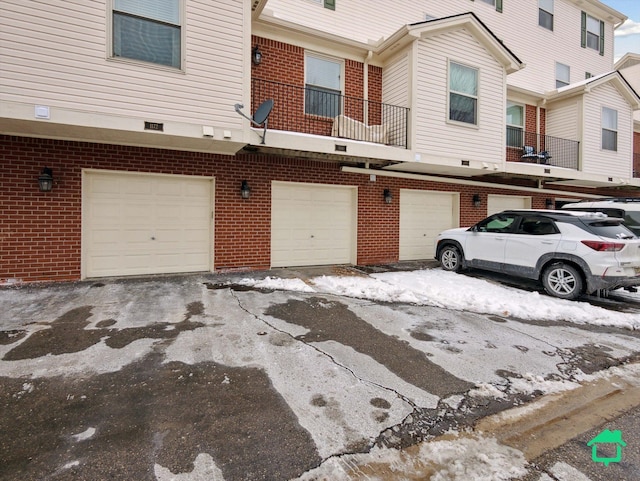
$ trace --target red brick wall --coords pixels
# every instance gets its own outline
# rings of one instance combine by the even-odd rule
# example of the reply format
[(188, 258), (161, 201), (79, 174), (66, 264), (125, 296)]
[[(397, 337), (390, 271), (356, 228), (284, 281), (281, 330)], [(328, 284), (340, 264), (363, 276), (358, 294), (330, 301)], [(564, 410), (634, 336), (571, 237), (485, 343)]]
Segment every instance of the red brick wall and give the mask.
[[(18, 137), (0, 136), (0, 193), (0, 283), (13, 279), (25, 281), (74, 280), (80, 278), (81, 260), (81, 173), (83, 168), (189, 175), (215, 176), (214, 268), (218, 270), (247, 268), (260, 269), (270, 267), (271, 181), (286, 181), (358, 186), (357, 262), (362, 265), (397, 261), (399, 249), (399, 192), (402, 188), (461, 192), (461, 226), (471, 225), (486, 216), (487, 194), (492, 193), (518, 195), (511, 191), (379, 176), (373, 183), (367, 175), (343, 173), (338, 163), (252, 154), (232, 156)], [(40, 193), (36, 179), (45, 165), (53, 170), (54, 188), (50, 193)], [(247, 180), (252, 189), (251, 198), (243, 201), (239, 192), (242, 179)], [(382, 191), (387, 188), (393, 193), (393, 204), (384, 203)], [(533, 208), (544, 207), (544, 195), (534, 195)], [(481, 194), (482, 206), (472, 207), (472, 195)]]
[[(270, 97), (275, 100), (275, 106), (269, 121), (271, 128), (324, 135), (330, 135), (333, 119), (308, 115), (304, 115), (304, 58), (305, 50), (301, 47), (259, 37), (252, 36), (252, 46), (258, 45), (263, 55), (262, 63), (257, 66), (252, 64), (252, 78), (257, 79), (253, 90), (252, 101), (252, 112), (263, 101)], [(364, 121), (364, 63), (347, 59), (343, 61), (345, 66), (344, 114), (359, 121)], [(382, 98), (382, 69), (378, 67), (368, 66), (369, 118), (369, 125), (378, 125), (381, 121), (381, 109), (379, 104)]]

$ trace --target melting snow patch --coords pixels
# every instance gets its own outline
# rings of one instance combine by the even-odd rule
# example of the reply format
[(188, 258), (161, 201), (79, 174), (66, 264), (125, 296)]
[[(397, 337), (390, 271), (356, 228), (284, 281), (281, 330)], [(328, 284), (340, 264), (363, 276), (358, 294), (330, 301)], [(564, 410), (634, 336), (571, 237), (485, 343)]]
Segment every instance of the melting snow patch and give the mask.
[(287, 279), (272, 277), (269, 276), (261, 280), (250, 279), (248, 278), (240, 280), (238, 283), (240, 285), (262, 289), (281, 290), (313, 293), (314, 289), (308, 285), (302, 280), (297, 278), (291, 279)]
[(527, 474), (525, 457), (520, 451), (501, 445), (493, 438), (473, 438), (461, 437), (453, 440), (442, 440), (422, 443), (419, 447), (413, 447), (403, 451), (391, 449), (376, 448), (370, 453), (331, 458), (314, 470), (304, 474), (296, 481), (334, 481), (402, 479), (429, 479), (433, 481), (499, 481), (512, 479)]
[(91, 427), (89, 428), (83, 432), (75, 435), (72, 435), (73, 440), (76, 442), (81, 442), (91, 438), (95, 434), (96, 430), (95, 428)]

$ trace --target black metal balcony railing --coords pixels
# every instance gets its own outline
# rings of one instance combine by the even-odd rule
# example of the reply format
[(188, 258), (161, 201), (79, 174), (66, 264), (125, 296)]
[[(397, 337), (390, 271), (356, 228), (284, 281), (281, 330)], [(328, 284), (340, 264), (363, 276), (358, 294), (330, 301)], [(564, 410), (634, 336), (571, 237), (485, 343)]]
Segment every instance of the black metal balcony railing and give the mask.
[(543, 135), (532, 132), (527, 132), (517, 128), (511, 127), (507, 127), (506, 137), (507, 153), (507, 161), (517, 161), (539, 163), (576, 170), (579, 170), (579, 142), (547, 135)]
[(636, 178), (640, 178), (640, 153), (634, 153), (633, 156), (633, 177)]
[(344, 138), (406, 148), (408, 147), (408, 134), (409, 108), (391, 105), (344, 95), (329, 90), (291, 85), (265, 80), (252, 78), (252, 112), (265, 100), (274, 99), (274, 105), (268, 124), (270, 129)]

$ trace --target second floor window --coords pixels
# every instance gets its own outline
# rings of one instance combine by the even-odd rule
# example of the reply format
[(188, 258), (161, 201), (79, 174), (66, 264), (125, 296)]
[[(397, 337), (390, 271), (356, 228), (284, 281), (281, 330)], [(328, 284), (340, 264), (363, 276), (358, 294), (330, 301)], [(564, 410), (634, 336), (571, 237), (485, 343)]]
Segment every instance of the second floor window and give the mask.
[(503, 0), (481, 0), (481, 1), (490, 5), (495, 6), (497, 12), (502, 12), (503, 8)]
[(601, 126), (602, 124), (602, 143), (601, 145), (603, 150), (617, 151), (617, 111), (603, 106), (602, 111)]
[(553, 25), (554, 15), (554, 0), (539, 0), (539, 25), (549, 30), (553, 31), (554, 27)]
[(570, 84), (570, 66), (557, 62), (556, 63), (556, 88), (560, 88)]
[(582, 11), (581, 22), (581, 46), (584, 48), (589, 48), (598, 51), (600, 55), (604, 55), (604, 22), (593, 17)]
[(113, 0), (113, 56), (138, 60), (177, 68), (181, 68), (181, 29), (180, 0)]
[(478, 121), (478, 70), (474, 68), (468, 67), (454, 62), (450, 62), (449, 69), (449, 120), (477, 125)]
[(335, 117), (341, 113), (341, 108), (342, 62), (324, 57), (308, 54), (305, 56), (305, 114), (316, 115), (326, 117)]
[(524, 144), (524, 106), (508, 101), (507, 104), (506, 120), (507, 126), (507, 138), (506, 136), (507, 146), (521, 148)]

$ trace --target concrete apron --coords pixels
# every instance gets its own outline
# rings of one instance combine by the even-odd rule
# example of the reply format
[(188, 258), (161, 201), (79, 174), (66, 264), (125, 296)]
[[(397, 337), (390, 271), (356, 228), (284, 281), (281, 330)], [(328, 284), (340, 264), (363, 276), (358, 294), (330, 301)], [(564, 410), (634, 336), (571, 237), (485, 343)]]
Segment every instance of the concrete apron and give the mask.
[(612, 369), (606, 374), (573, 390), (547, 395), (533, 402), (480, 419), (470, 432), (443, 435), (426, 442), (411, 446), (403, 450), (401, 463), (369, 462), (358, 463), (357, 459), (345, 458), (340, 460), (341, 468), (350, 480), (361, 481), (380, 479), (387, 481), (424, 481), (447, 467), (418, 454), (425, 444), (441, 441), (456, 441), (464, 438), (475, 439), (495, 439), (499, 444), (513, 448), (523, 453), (527, 462), (531, 462), (543, 454), (561, 446), (570, 440), (640, 405), (640, 362)]

